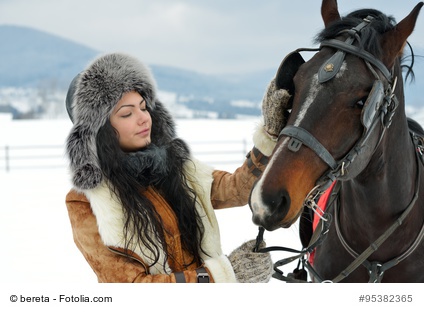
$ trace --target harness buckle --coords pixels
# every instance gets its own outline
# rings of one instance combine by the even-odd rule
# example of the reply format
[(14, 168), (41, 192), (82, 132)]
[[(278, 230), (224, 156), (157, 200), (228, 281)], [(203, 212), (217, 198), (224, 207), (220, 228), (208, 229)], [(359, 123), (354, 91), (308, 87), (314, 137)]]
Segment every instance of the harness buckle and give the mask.
[(304, 201), (304, 205), (314, 211), (319, 217), (321, 219), (325, 221), (329, 221), (328, 220), (325, 216), (326, 215), (324, 211), (319, 207), (316, 201), (317, 197), (321, 195), (323, 193), (320, 189), (321, 185), (317, 185), (312, 189), (306, 197)]
[(293, 152), (297, 152), (300, 148), (302, 146), (302, 142), (299, 140), (293, 137), (292, 136), (288, 144), (288, 149)]
[(207, 271), (203, 268), (198, 268), (200, 269), (196, 269), (197, 275), (197, 282), (200, 283), (209, 283), (210, 281), (210, 277)]
[(395, 95), (395, 90), (397, 83), (397, 75), (394, 79), (393, 84), (390, 88), (390, 85), (389, 85), (386, 93), (384, 109), (384, 114), (382, 118), (383, 124), (384, 127), (388, 128), (390, 127), (392, 122), (392, 118), (399, 104), (399, 102)]
[(382, 270), (383, 265), (381, 263), (377, 262), (372, 262), (368, 272), (369, 272), (370, 278), (369, 282), (372, 283), (377, 283), (381, 282), (382, 278), (384, 274), (384, 270)]

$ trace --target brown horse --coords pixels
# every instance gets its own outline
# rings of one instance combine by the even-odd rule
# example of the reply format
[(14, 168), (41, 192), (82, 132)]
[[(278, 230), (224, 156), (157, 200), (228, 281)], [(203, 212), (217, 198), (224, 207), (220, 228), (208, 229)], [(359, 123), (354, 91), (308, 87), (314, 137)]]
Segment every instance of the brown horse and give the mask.
[[(321, 12), (326, 28), (316, 36), (320, 46), (310, 60), (305, 63), (299, 52), (306, 50), (300, 49), (286, 57), (276, 75), (277, 87), (287, 89), (292, 96), (289, 117), (286, 127), (282, 130), (267, 168), (252, 189), (249, 204), (252, 210), (254, 223), (270, 231), (283, 227), (289, 227), (300, 218), (300, 230), (308, 230), (300, 236), (305, 247), (301, 255), (310, 256), (309, 252), (314, 252), (313, 265), (311, 258), (305, 262), (313, 281), (352, 282), (424, 282), (424, 189), (422, 151), (422, 128), (407, 118), (405, 113), (401, 58), (407, 39), (412, 32), (423, 3), (419, 3), (408, 16), (396, 24), (393, 18), (373, 9), (356, 10), (341, 19), (336, 0), (323, 0)], [(321, 213), (316, 201), (333, 182), (335, 183), (325, 214)], [(308, 233), (312, 233), (308, 210), (317, 211), (315, 216), (322, 219), (310, 243)], [(417, 126), (415, 132), (410, 130), (409, 124)]]

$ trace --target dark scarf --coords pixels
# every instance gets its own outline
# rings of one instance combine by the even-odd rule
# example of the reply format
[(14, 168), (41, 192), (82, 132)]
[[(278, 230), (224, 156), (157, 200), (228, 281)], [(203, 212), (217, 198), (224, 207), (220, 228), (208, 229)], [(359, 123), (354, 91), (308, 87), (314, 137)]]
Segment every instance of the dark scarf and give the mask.
[(190, 152), (186, 143), (180, 139), (174, 139), (166, 144), (159, 146), (151, 143), (145, 148), (139, 151), (127, 154), (124, 161), (125, 167), (130, 175), (136, 179), (141, 185), (147, 187), (148, 185), (159, 186), (171, 175), (173, 170), (178, 162), (183, 162), (189, 158)]

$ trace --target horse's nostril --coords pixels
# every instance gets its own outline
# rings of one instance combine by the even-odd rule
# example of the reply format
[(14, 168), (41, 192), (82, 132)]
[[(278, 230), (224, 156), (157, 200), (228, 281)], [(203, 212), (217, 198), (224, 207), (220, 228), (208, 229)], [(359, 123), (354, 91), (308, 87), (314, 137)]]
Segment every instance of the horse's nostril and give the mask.
[(264, 192), (262, 193), (259, 198), (252, 197), (250, 204), (253, 213), (252, 220), (254, 224), (259, 225), (263, 227), (268, 231), (272, 231), (282, 226), (282, 222), (286, 216), (289, 211), (291, 200), (289, 195), (287, 191), (283, 190), (284, 191)]
[(286, 216), (289, 210), (291, 202), (290, 196), (288, 192), (284, 189), (277, 192), (275, 192), (271, 194), (264, 194), (264, 200), (265, 204), (267, 204), (272, 215), (275, 215), (275, 217), (282, 219)]
[(261, 182), (253, 188), (249, 200), (249, 205), (252, 212), (252, 219), (254, 224), (262, 226), (269, 231), (282, 227), (284, 221), (289, 211), (292, 202), (289, 194), (286, 189), (267, 189), (261, 188)]
[(284, 196), (282, 198), (280, 207), (283, 208), (288, 208), (290, 201), (290, 199), (288, 197)]
[(281, 200), (278, 211), (285, 217), (287, 214), (289, 210), (291, 202), (290, 196), (286, 190), (285, 190), (281, 192)]

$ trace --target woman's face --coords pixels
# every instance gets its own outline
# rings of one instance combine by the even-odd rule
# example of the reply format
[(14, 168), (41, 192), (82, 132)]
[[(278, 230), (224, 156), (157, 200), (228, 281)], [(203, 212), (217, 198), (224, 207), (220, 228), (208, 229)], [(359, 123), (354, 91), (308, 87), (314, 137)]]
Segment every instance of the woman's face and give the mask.
[(132, 91), (124, 94), (115, 107), (110, 117), (110, 121), (113, 128), (117, 131), (119, 135), (118, 137), (121, 149), (126, 152), (131, 152), (147, 146), (151, 141), (151, 130), (152, 122), (150, 114), (147, 110), (146, 103), (142, 96), (138, 92)]

